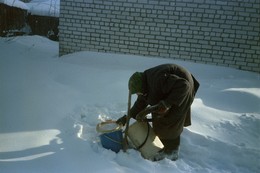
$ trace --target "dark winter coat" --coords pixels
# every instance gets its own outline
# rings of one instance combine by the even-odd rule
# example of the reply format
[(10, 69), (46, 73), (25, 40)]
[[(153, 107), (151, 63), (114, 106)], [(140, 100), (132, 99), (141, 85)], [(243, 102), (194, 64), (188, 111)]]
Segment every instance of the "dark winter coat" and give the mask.
[(183, 131), (183, 127), (191, 125), (191, 105), (195, 97), (195, 95), (199, 87), (199, 83), (192, 75), (192, 74), (182, 67), (174, 64), (164, 64), (146, 70), (143, 74), (142, 84), (143, 84), (143, 95), (138, 97), (136, 101), (130, 111), (131, 116), (135, 118), (138, 113), (149, 105), (153, 106), (163, 100), (166, 104), (171, 106), (168, 112), (161, 118), (155, 113), (152, 114), (153, 120), (153, 127), (156, 134), (162, 139), (174, 139), (178, 137), (181, 133)]

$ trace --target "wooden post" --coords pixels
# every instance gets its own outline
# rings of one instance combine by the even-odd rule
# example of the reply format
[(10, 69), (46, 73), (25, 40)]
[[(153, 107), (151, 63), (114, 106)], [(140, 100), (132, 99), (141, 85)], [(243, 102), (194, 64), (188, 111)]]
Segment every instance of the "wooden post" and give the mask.
[(123, 141), (123, 150), (125, 153), (128, 148), (128, 144), (127, 140), (128, 132), (129, 124), (131, 116), (130, 116), (131, 100), (131, 93), (129, 90), (128, 99), (128, 105), (127, 109), (126, 124), (125, 133)]

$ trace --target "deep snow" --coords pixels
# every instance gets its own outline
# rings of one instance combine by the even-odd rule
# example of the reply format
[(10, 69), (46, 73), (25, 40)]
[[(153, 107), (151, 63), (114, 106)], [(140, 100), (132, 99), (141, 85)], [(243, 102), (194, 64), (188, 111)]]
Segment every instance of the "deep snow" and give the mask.
[[(159, 58), (89, 52), (79, 52), (58, 58), (58, 43), (46, 39), (38, 36), (24, 36), (11, 38), (0, 38), (0, 167), (0, 172), (6, 173), (41, 172), (104, 172), (108, 173), (123, 172), (133, 173), (138, 172), (146, 173), (159, 172), (202, 173), (206, 172), (213, 173), (245, 173), (260, 172), (260, 134), (260, 76), (256, 73), (242, 71), (230, 68)], [(192, 126), (184, 130), (181, 139), (180, 159), (175, 162), (165, 159), (158, 162), (153, 162), (143, 159), (138, 151), (132, 150), (116, 153), (101, 147), (95, 125), (105, 119), (116, 119), (126, 113), (128, 92), (127, 87), (128, 78), (134, 71), (141, 71), (162, 63), (176, 63), (189, 69), (199, 81), (201, 85), (192, 107)], [(133, 103), (135, 98), (131, 98)]]

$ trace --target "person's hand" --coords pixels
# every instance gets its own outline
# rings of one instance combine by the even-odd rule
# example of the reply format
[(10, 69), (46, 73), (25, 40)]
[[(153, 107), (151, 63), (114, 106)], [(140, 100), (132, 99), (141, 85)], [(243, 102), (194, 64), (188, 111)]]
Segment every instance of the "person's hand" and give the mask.
[(127, 118), (125, 114), (124, 116), (120, 117), (116, 122), (116, 123), (124, 126), (126, 124)]
[(172, 106), (168, 106), (164, 101), (160, 101), (157, 105), (157, 108), (155, 112), (156, 113), (161, 115), (166, 113), (171, 107)]

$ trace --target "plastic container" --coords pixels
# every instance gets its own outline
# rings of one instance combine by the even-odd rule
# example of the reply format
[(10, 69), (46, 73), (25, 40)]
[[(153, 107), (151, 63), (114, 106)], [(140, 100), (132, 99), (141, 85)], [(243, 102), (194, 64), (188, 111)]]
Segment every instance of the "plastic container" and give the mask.
[(96, 128), (97, 132), (102, 133), (99, 135), (101, 143), (104, 148), (109, 149), (117, 153), (118, 152), (123, 148), (122, 144), (123, 136), (122, 130), (122, 126), (118, 125), (115, 121), (108, 121), (104, 122), (98, 123)]
[(145, 122), (140, 122), (136, 121), (136, 122), (129, 126), (128, 132), (128, 136), (131, 141), (137, 149), (141, 152), (142, 156), (146, 159), (153, 160), (155, 155), (161, 150), (165, 147), (164, 146), (160, 140), (158, 136), (156, 136), (152, 128), (149, 123)]

